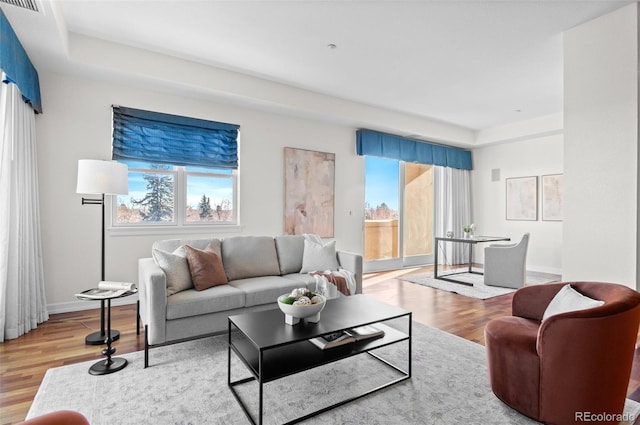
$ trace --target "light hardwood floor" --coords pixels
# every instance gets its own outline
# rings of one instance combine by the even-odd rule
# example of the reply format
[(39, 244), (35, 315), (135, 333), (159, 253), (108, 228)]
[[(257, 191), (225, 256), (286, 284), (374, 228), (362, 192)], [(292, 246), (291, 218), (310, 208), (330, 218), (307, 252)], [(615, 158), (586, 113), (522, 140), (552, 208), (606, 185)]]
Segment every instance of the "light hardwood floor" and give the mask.
[[(0, 343), (0, 424), (11, 424), (24, 419), (46, 371), (49, 368), (91, 360), (99, 361), (101, 346), (85, 346), (83, 337), (99, 328), (99, 311), (95, 309), (78, 312), (52, 315), (50, 320), (29, 333), (17, 339)], [(511, 294), (483, 300), (478, 300), (398, 280), (402, 275), (423, 273), (432, 269), (427, 267), (366, 274), (363, 284), (363, 292), (385, 302), (403, 307), (412, 311), (414, 320), (423, 324), (434, 327), (484, 345), (483, 331), (485, 324), (492, 318), (510, 314)], [(112, 307), (112, 326), (121, 331), (121, 338), (114, 344), (119, 354), (141, 350), (145, 347), (143, 335), (136, 335), (135, 305)], [(636, 351), (633, 369), (628, 391), (629, 398), (640, 402), (640, 357)]]

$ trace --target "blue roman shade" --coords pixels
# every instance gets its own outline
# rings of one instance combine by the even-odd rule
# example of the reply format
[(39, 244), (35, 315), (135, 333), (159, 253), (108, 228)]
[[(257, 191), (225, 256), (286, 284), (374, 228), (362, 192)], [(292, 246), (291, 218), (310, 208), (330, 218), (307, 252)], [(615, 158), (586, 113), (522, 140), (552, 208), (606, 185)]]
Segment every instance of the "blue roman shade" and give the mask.
[(0, 75), (3, 71), (4, 75), (2, 83), (14, 83), (20, 91), (24, 100), (30, 104), (36, 113), (42, 113), (41, 97), (38, 74), (10, 24), (3, 12), (0, 9)]
[(137, 160), (147, 162), (187, 166), (187, 165), (229, 169), (238, 169), (238, 143), (239, 125), (230, 124), (122, 107), (113, 106), (113, 160)]
[(458, 148), (428, 143), (370, 130), (363, 129), (356, 132), (357, 155), (367, 155), (418, 163), (470, 170), (472, 169), (472, 160), (470, 151)]

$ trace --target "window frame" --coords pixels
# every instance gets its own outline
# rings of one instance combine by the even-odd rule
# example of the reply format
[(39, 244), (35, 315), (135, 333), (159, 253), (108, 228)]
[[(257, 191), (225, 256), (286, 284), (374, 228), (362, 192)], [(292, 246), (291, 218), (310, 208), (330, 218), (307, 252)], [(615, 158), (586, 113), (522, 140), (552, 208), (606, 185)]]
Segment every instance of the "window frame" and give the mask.
[[(174, 206), (173, 221), (167, 222), (149, 222), (121, 223), (117, 222), (118, 204), (117, 195), (111, 196), (111, 210), (109, 232), (115, 236), (121, 235), (125, 236), (159, 234), (192, 234), (196, 232), (204, 231), (212, 233), (236, 231), (240, 231), (239, 218), (239, 207), (238, 203), (239, 197), (238, 189), (239, 169), (232, 169), (230, 174), (216, 172), (217, 168), (212, 168), (211, 173), (203, 171), (188, 171), (186, 166), (173, 165), (171, 170), (155, 170), (148, 168), (129, 167), (128, 173), (148, 173), (173, 175), (174, 181)], [(232, 199), (233, 213), (230, 221), (195, 221), (191, 222), (187, 221), (187, 180), (190, 175), (230, 179), (232, 183)], [(117, 161), (124, 163), (128, 161)], [(144, 161), (135, 161), (141, 163)]]
[[(213, 172), (209, 173), (200, 171), (188, 171), (186, 167), (177, 167), (182, 169), (182, 173), (178, 176), (182, 179), (181, 185), (182, 189), (182, 204), (183, 208), (180, 209), (182, 216), (182, 225), (191, 227), (200, 225), (209, 227), (210, 226), (238, 225), (238, 205), (237, 203), (238, 197), (237, 193), (238, 169), (232, 169), (230, 174), (219, 173)], [(231, 200), (233, 208), (232, 220), (223, 222), (210, 221), (202, 222), (191, 222), (187, 221), (186, 212), (187, 202), (186, 198), (187, 194), (187, 183), (189, 175), (198, 176), (205, 176), (209, 177), (230, 179), (232, 182), (232, 200)]]

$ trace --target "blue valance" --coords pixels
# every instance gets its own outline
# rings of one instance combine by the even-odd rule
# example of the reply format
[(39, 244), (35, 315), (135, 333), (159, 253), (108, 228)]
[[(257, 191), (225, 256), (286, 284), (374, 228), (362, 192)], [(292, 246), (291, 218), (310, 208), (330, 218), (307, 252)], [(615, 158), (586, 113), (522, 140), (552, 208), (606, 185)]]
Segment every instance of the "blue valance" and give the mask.
[(454, 168), (472, 170), (472, 160), (470, 151), (458, 148), (434, 144), (370, 130), (363, 129), (356, 132), (357, 155), (368, 155), (411, 162)]
[(27, 54), (17, 37), (14, 31), (4, 13), (0, 9), (0, 71), (3, 71), (6, 77), (1, 83), (14, 83), (19, 89), (25, 101), (29, 103), (37, 113), (42, 113), (42, 108), (39, 81), (38, 75)]
[(216, 168), (238, 169), (237, 145), (239, 129), (237, 125), (122, 107), (113, 106), (113, 159), (136, 160), (147, 162), (187, 166), (191, 165)]

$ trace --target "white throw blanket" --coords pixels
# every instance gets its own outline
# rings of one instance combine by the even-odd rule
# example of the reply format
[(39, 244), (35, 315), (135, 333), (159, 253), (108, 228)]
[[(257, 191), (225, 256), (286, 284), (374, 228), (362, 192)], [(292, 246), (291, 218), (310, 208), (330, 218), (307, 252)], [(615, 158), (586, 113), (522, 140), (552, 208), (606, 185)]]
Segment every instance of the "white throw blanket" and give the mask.
[[(332, 271), (328, 270), (323, 272), (317, 272), (311, 273), (314, 277), (316, 281), (316, 291), (328, 299), (355, 294), (356, 288), (356, 283), (354, 273), (348, 270), (342, 268), (336, 271)], [(346, 282), (346, 287), (349, 293), (345, 293), (328, 278), (327, 275), (333, 276), (339, 278), (343, 278)]]

